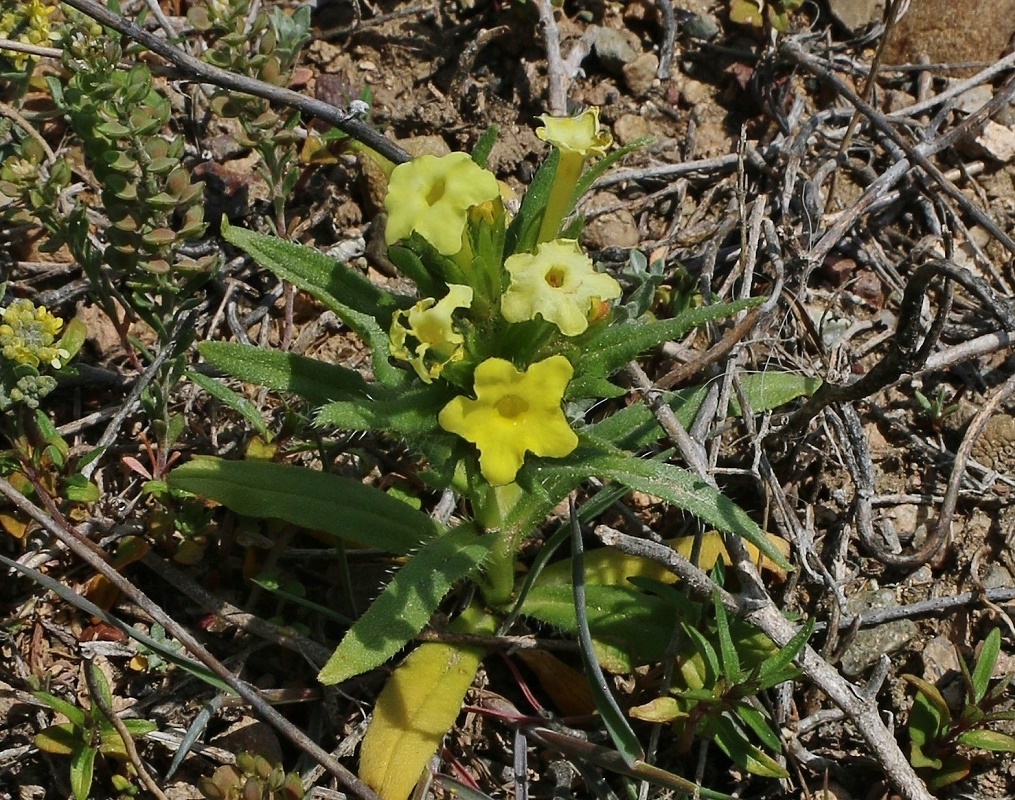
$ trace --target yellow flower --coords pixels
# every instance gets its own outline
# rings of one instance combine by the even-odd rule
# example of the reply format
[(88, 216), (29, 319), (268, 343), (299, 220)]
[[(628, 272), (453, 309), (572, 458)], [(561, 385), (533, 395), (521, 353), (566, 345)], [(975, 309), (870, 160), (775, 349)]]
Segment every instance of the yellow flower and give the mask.
[[(13, 38), (23, 44), (46, 45), (58, 35), (51, 30), (49, 17), (56, 9), (55, 5), (48, 5), (40, 0), (28, 0), (27, 4), (23, 1), (15, 11), (4, 11), (0, 16), (0, 38)], [(28, 54), (6, 50), (3, 55), (12, 62), (16, 70), (20, 71), (25, 69), (30, 58)]]
[(538, 315), (557, 326), (565, 336), (575, 336), (584, 332), (587, 328), (591, 317), (600, 318), (605, 314), (602, 301), (619, 298), (621, 294), (621, 286), (611, 276), (595, 271), (591, 260), (581, 250), (576, 241), (562, 239), (537, 245), (535, 254), (517, 254), (506, 259), (505, 267), (510, 276), (510, 283), (501, 300), (501, 314), (508, 322), (518, 322), (533, 319)]
[(388, 218), (385, 233), (388, 245), (407, 237), (415, 230), (443, 255), (454, 255), (462, 249), (464, 233), (471, 207), (499, 198), (499, 186), (493, 174), (481, 168), (466, 153), (452, 153), (442, 157), (423, 155), (392, 170), (385, 202)]
[(561, 458), (577, 448), (578, 440), (560, 408), (563, 394), (574, 370), (566, 357), (556, 355), (531, 365), (522, 373), (510, 362), (497, 358), (487, 359), (476, 368), (474, 379), (475, 400), (460, 396), (453, 399), (439, 413), (438, 420), (441, 427), (476, 445), (480, 453), (480, 471), (491, 485), (504, 485), (513, 482), (527, 451), (539, 456)]
[[(399, 311), (393, 316), (390, 334), (392, 356), (409, 363), (424, 382), (429, 384), (439, 375), (447, 363), (462, 360), (464, 337), (454, 327), (452, 316), (456, 309), (469, 307), (473, 298), (472, 287), (451, 284), (447, 295), (439, 301), (429, 298), (420, 301), (407, 311)], [(411, 349), (408, 342), (410, 336), (415, 342)]]
[(593, 107), (576, 117), (553, 117), (545, 114), (538, 117), (545, 125), (536, 129), (537, 137), (559, 149), (562, 154), (573, 154), (585, 159), (594, 156), (603, 157), (613, 140), (609, 131), (601, 129), (599, 121), (599, 108)]
[(570, 210), (575, 188), (587, 161), (591, 158), (604, 156), (612, 141), (610, 132), (600, 128), (598, 108), (593, 107), (576, 117), (557, 118), (546, 115), (540, 116), (545, 126), (537, 128), (536, 135), (559, 151), (559, 161), (537, 240), (542, 243), (556, 238), (564, 218)]
[(61, 369), (63, 361), (69, 358), (68, 351), (53, 346), (64, 322), (47, 311), (45, 307), (37, 307), (27, 299), (17, 299), (0, 312), (0, 353), (7, 360), (33, 367), (46, 363), (54, 369)]

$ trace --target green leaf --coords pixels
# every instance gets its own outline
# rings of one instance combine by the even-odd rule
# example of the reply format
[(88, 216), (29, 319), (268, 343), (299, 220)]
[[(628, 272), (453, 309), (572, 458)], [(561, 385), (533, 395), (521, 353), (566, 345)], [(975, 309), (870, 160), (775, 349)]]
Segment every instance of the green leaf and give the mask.
[(1015, 737), (1001, 732), (987, 729), (967, 731), (959, 735), (956, 740), (958, 744), (989, 751), (1015, 753)]
[(43, 752), (55, 755), (71, 755), (77, 748), (81, 747), (86, 734), (82, 727), (69, 723), (61, 723), (49, 726), (38, 733), (33, 740), (34, 745)]
[(526, 191), (517, 214), (512, 220), (506, 232), (504, 254), (505, 258), (516, 253), (531, 252), (535, 246), (539, 228), (553, 184), (559, 160), (559, 153), (555, 148), (541, 164)]
[(97, 750), (87, 745), (81, 745), (72, 755), (70, 767), (70, 781), (73, 797), (77, 800), (87, 800), (93, 780), (94, 766)]
[(85, 712), (78, 707), (67, 702), (56, 696), (46, 692), (41, 691), (37, 691), (32, 693), (35, 698), (57, 712), (64, 715), (72, 725), (82, 728), (86, 725), (87, 718)]
[(706, 671), (704, 684), (709, 694), (709, 700), (714, 699), (710, 687), (716, 683), (722, 674), (722, 668), (718, 654), (712, 644), (704, 634), (696, 628), (682, 623), (682, 628), (693, 644), (699, 655), (703, 658)]
[(402, 554), (441, 534), (444, 529), (426, 515), (372, 487), (344, 477), (300, 467), (261, 461), (229, 461), (212, 457), (198, 457), (172, 471), (167, 480), (170, 487), (211, 499), (241, 514), (254, 517), (280, 519), (308, 530), (327, 532), (343, 540)]
[(322, 407), (315, 418), (315, 424), (324, 427), (332, 427), (344, 430), (359, 430), (382, 431), (405, 436), (410, 439), (424, 435), (431, 435), (439, 429), (437, 418), (440, 411), (452, 397), (453, 393), (443, 381), (432, 384), (408, 388), (392, 399), (360, 399), (331, 402)]
[(187, 374), (190, 380), (211, 396), (238, 414), (266, 441), (270, 441), (272, 437), (259, 411), (251, 401), (212, 378), (201, 374), (193, 370), (188, 370)]
[(61, 479), (61, 493), (66, 500), (78, 503), (91, 503), (97, 501), (101, 496), (100, 489), (81, 474), (74, 474)]
[(914, 700), (914, 706), (910, 713), (910, 726), (912, 730), (915, 720), (919, 729), (929, 737), (923, 741), (932, 741), (940, 736), (951, 726), (952, 716), (947, 703), (938, 689), (932, 684), (917, 676), (910, 674), (902, 674), (902, 678), (917, 688), (918, 692)]
[(335, 684), (379, 666), (392, 656), (425, 626), (441, 601), (455, 582), (472, 574), (486, 558), (495, 542), (495, 536), (483, 535), (471, 526), (464, 525), (422, 546), (396, 574), (380, 595), (348, 632), (318, 676), (318, 680), (325, 685)]
[[(758, 413), (779, 407), (800, 397), (810, 397), (823, 384), (820, 378), (772, 370), (741, 377), (741, 385), (752, 412)], [(739, 417), (741, 413), (738, 400), (734, 396), (730, 404), (730, 415)]]
[[(94, 661), (87, 661), (84, 667), (90, 671), (90, 676), (101, 701), (101, 705), (103, 705), (107, 708), (113, 708), (113, 700), (111, 691), (107, 680), (104, 675), (95, 664)], [(99, 714), (99, 711), (93, 707), (93, 714)]]
[[(606, 670), (616, 673), (630, 672), (634, 666), (661, 661), (668, 645), (674, 622), (674, 610), (659, 599), (625, 587), (588, 585), (586, 589), (586, 610), (598, 660)], [(532, 587), (521, 609), (522, 614), (549, 624), (572, 635), (578, 631), (571, 585), (548, 585)]]
[(572, 400), (583, 396), (585, 375), (599, 380), (615, 372), (641, 353), (667, 341), (680, 338), (694, 328), (709, 322), (729, 317), (738, 312), (761, 304), (765, 299), (760, 297), (703, 307), (686, 311), (671, 319), (646, 322), (642, 320), (607, 326), (593, 326), (589, 332), (573, 339), (558, 349), (575, 367), (575, 375), (568, 389), (566, 397)]
[(781, 648), (772, 656), (763, 661), (758, 673), (759, 690), (766, 690), (786, 681), (792, 680), (799, 672), (791, 666), (793, 661), (804, 649), (815, 627), (815, 621), (811, 618), (791, 639), (785, 646)]
[(221, 233), (225, 239), (251, 256), (257, 263), (321, 301), (362, 338), (372, 353), (372, 365), (377, 381), (392, 387), (403, 381), (404, 373), (389, 364), (388, 336), (387, 329), (392, 313), (399, 307), (394, 297), (376, 288), (370, 281), (331, 258), (310, 248), (276, 238), (233, 227), (224, 222)]
[[(922, 770), (938, 770), (942, 767), (943, 763), (941, 759), (928, 757), (923, 751), (922, 746), (914, 740), (911, 735), (910, 754), (909, 759), (911, 764), (915, 769)], [(910, 730), (912, 734), (912, 728)]]
[(977, 705), (986, 695), (991, 677), (1000, 651), (1001, 640), (1000, 629), (994, 628), (983, 643), (979, 656), (970, 679), (970, 688), (972, 692), (972, 702)]
[(692, 514), (719, 531), (740, 536), (753, 544), (781, 568), (788, 570), (793, 569), (784, 556), (746, 513), (728, 498), (690, 472), (670, 464), (618, 454), (590, 454), (581, 448), (566, 460), (545, 460), (533, 467), (536, 474), (552, 479), (565, 474), (577, 483), (592, 476), (616, 481), (633, 489), (658, 498)]
[(232, 377), (279, 392), (291, 392), (300, 396), (313, 405), (321, 405), (329, 401), (369, 396), (370, 386), (358, 372), (344, 367), (288, 353), (235, 343), (209, 341), (198, 343), (198, 351), (208, 363)]
[(936, 791), (965, 779), (970, 773), (972, 764), (969, 759), (959, 754), (954, 754), (943, 760), (940, 767), (926, 778), (927, 787), (932, 791)]
[(743, 731), (739, 729), (730, 717), (723, 715), (710, 718), (706, 727), (711, 733), (714, 741), (739, 767), (758, 776), (780, 779), (788, 777), (788, 773), (777, 761), (747, 740)]
[(713, 604), (720, 649), (722, 674), (728, 685), (732, 686), (739, 682), (740, 676), (740, 661), (730, 633), (729, 621), (725, 609), (722, 605), (718, 592), (713, 592)]
[(751, 729), (762, 743), (773, 752), (781, 752), (781, 742), (779, 738), (767, 723), (764, 714), (752, 706), (742, 703), (737, 706), (735, 710), (736, 715)]
[(491, 151), (496, 142), (498, 131), (497, 125), (490, 125), (479, 138), (471, 153), (472, 160), (479, 166), (485, 169)]

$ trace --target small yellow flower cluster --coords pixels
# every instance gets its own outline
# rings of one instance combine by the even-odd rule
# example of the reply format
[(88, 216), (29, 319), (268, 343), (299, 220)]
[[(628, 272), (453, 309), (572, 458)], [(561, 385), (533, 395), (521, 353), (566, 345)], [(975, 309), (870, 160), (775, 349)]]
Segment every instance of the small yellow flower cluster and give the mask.
[(64, 321), (54, 316), (42, 306), (37, 307), (28, 299), (18, 299), (0, 311), (0, 353), (6, 360), (37, 368), (43, 363), (58, 371), (70, 356), (66, 350), (54, 346)]
[[(539, 319), (555, 327), (563, 337), (577, 337), (609, 312), (609, 302), (621, 296), (621, 287), (613, 277), (596, 271), (592, 261), (573, 239), (558, 238), (561, 226), (572, 208), (576, 186), (589, 159), (603, 156), (613, 139), (600, 128), (597, 108), (571, 119), (543, 116), (537, 135), (558, 151), (557, 169), (532, 251), (490, 258), (475, 230), (494, 231), (507, 223), (497, 178), (462, 152), (440, 157), (425, 155), (393, 168), (385, 201), (388, 217), (385, 235), (389, 245), (418, 235), (464, 277), (460, 282), (448, 280), (448, 293), (439, 301), (429, 297), (393, 316), (390, 333), (392, 357), (408, 362), (426, 384), (438, 378), (447, 364), (467, 359), (470, 345), (454, 312), (481, 317), (488, 307), (506, 323), (523, 323)], [(500, 486), (513, 482), (527, 452), (546, 457), (565, 457), (579, 444), (561, 409), (562, 398), (575, 369), (563, 355), (555, 355), (521, 369), (503, 358), (488, 358), (476, 365), (473, 377), (474, 399), (460, 396), (447, 403), (438, 416), (440, 426), (477, 446), (481, 473), (491, 485)]]
[[(56, 9), (55, 5), (50, 5), (42, 0), (23, 0), (12, 10), (6, 10), (0, 13), (0, 38), (12, 39), (25, 44), (48, 45), (55, 35), (51, 28), (49, 18)], [(15, 70), (22, 71), (26, 69), (30, 56), (20, 52), (9, 51), (4, 54), (13, 63)]]

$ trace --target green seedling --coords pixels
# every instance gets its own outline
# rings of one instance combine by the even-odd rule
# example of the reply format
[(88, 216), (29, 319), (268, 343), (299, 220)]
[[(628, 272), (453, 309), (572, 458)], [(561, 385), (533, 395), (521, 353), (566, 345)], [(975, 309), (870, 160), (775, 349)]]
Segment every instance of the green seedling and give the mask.
[[(67, 722), (51, 725), (36, 735), (34, 743), (42, 752), (70, 758), (70, 783), (74, 800), (86, 800), (91, 794), (96, 759), (100, 756), (123, 762), (127, 761), (127, 750), (122, 738), (113, 725), (95, 703), (86, 709), (71, 704), (47, 692), (39, 691), (33, 694), (39, 701), (67, 718)], [(122, 723), (132, 738), (140, 738), (157, 729), (155, 724), (147, 720), (125, 719)], [(100, 671), (90, 662), (85, 668), (93, 670), (96, 685), (108, 708), (112, 708), (112, 697), (108, 683)], [(123, 792), (130, 782), (118, 774), (116, 784), (119, 791)]]
[[(773, 756), (781, 753), (781, 741), (769, 723), (758, 695), (783, 683), (797, 679), (801, 671), (793, 663), (803, 650), (813, 630), (813, 622), (808, 622), (784, 648), (778, 648), (765, 636), (744, 622), (731, 620), (716, 596), (710, 623), (704, 626), (681, 623), (687, 645), (678, 657), (679, 674), (683, 684), (672, 689), (670, 694), (632, 711), (632, 716), (648, 721), (672, 724), (677, 735), (679, 749), (687, 753), (698, 736), (713, 742), (740, 768), (755, 775), (772, 778), (787, 778), (789, 773)], [(696, 606), (679, 597), (683, 605), (690, 608), (692, 617)]]
[(931, 790), (937, 790), (963, 780), (970, 774), (973, 761), (965, 751), (976, 750), (1015, 754), (1015, 737), (990, 728), (991, 723), (1015, 720), (1015, 710), (995, 710), (1005, 699), (1012, 676), (1007, 676), (990, 687), (991, 677), (1000, 651), (1001, 637), (999, 629), (993, 629), (984, 642), (972, 672), (963, 659), (959, 659), (965, 690), (961, 708), (955, 713), (936, 686), (914, 675), (908, 674), (901, 676), (917, 689), (907, 727), (910, 743), (910, 763), (922, 774)]
[(800, 8), (805, 0), (730, 0), (729, 12), (731, 21), (740, 24), (756, 28), (770, 28), (780, 33), (785, 33), (789, 28), (790, 14)]
[(948, 389), (944, 386), (939, 386), (933, 396), (929, 398), (919, 390), (915, 390), (914, 399), (935, 432), (940, 432), (944, 420), (958, 410), (960, 404), (947, 402), (949, 393)]
[(305, 795), (299, 775), (295, 773), (286, 774), (280, 765), (274, 765), (262, 756), (244, 752), (237, 755), (235, 765), (225, 765), (217, 768), (211, 778), (203, 777), (198, 781), (198, 789), (206, 800), (303, 800)]

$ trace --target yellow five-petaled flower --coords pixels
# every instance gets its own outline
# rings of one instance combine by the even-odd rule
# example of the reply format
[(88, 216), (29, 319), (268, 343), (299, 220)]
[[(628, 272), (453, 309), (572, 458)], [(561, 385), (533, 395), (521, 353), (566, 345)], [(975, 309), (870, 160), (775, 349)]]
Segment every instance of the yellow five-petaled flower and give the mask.
[(602, 315), (601, 302), (621, 297), (621, 288), (617, 281), (607, 274), (596, 272), (590, 258), (584, 254), (575, 240), (557, 240), (538, 245), (535, 254), (522, 253), (511, 256), (505, 262), (505, 268), (510, 276), (510, 284), (501, 299), (501, 314), (509, 323), (534, 319), (537, 315), (555, 324), (565, 336), (575, 336), (587, 330), (590, 318)]
[(415, 231), (443, 255), (453, 256), (461, 250), (470, 208), (500, 198), (500, 190), (495, 176), (475, 163), (468, 154), (457, 152), (440, 157), (424, 155), (395, 167), (391, 174), (384, 203), (388, 216), (385, 232), (386, 243), (390, 245)]
[(399, 311), (393, 316), (390, 330), (391, 352), (393, 357), (409, 362), (422, 380), (427, 383), (438, 377), (447, 363), (458, 361), (463, 357), (464, 336), (455, 328), (452, 316), (455, 310), (469, 307), (473, 298), (473, 290), (469, 286), (450, 284), (447, 295), (439, 301), (429, 298), (422, 300), (406, 311)]
[(527, 451), (539, 456), (560, 458), (570, 454), (577, 446), (579, 440), (568, 424), (561, 408), (563, 394), (573, 374), (572, 364), (563, 356), (558, 355), (530, 365), (523, 373), (508, 361), (497, 358), (487, 359), (476, 368), (474, 378), (475, 400), (460, 396), (453, 399), (442, 409), (438, 417), (440, 426), (476, 445), (480, 453), (480, 472), (489, 483), (496, 486), (513, 483)]

